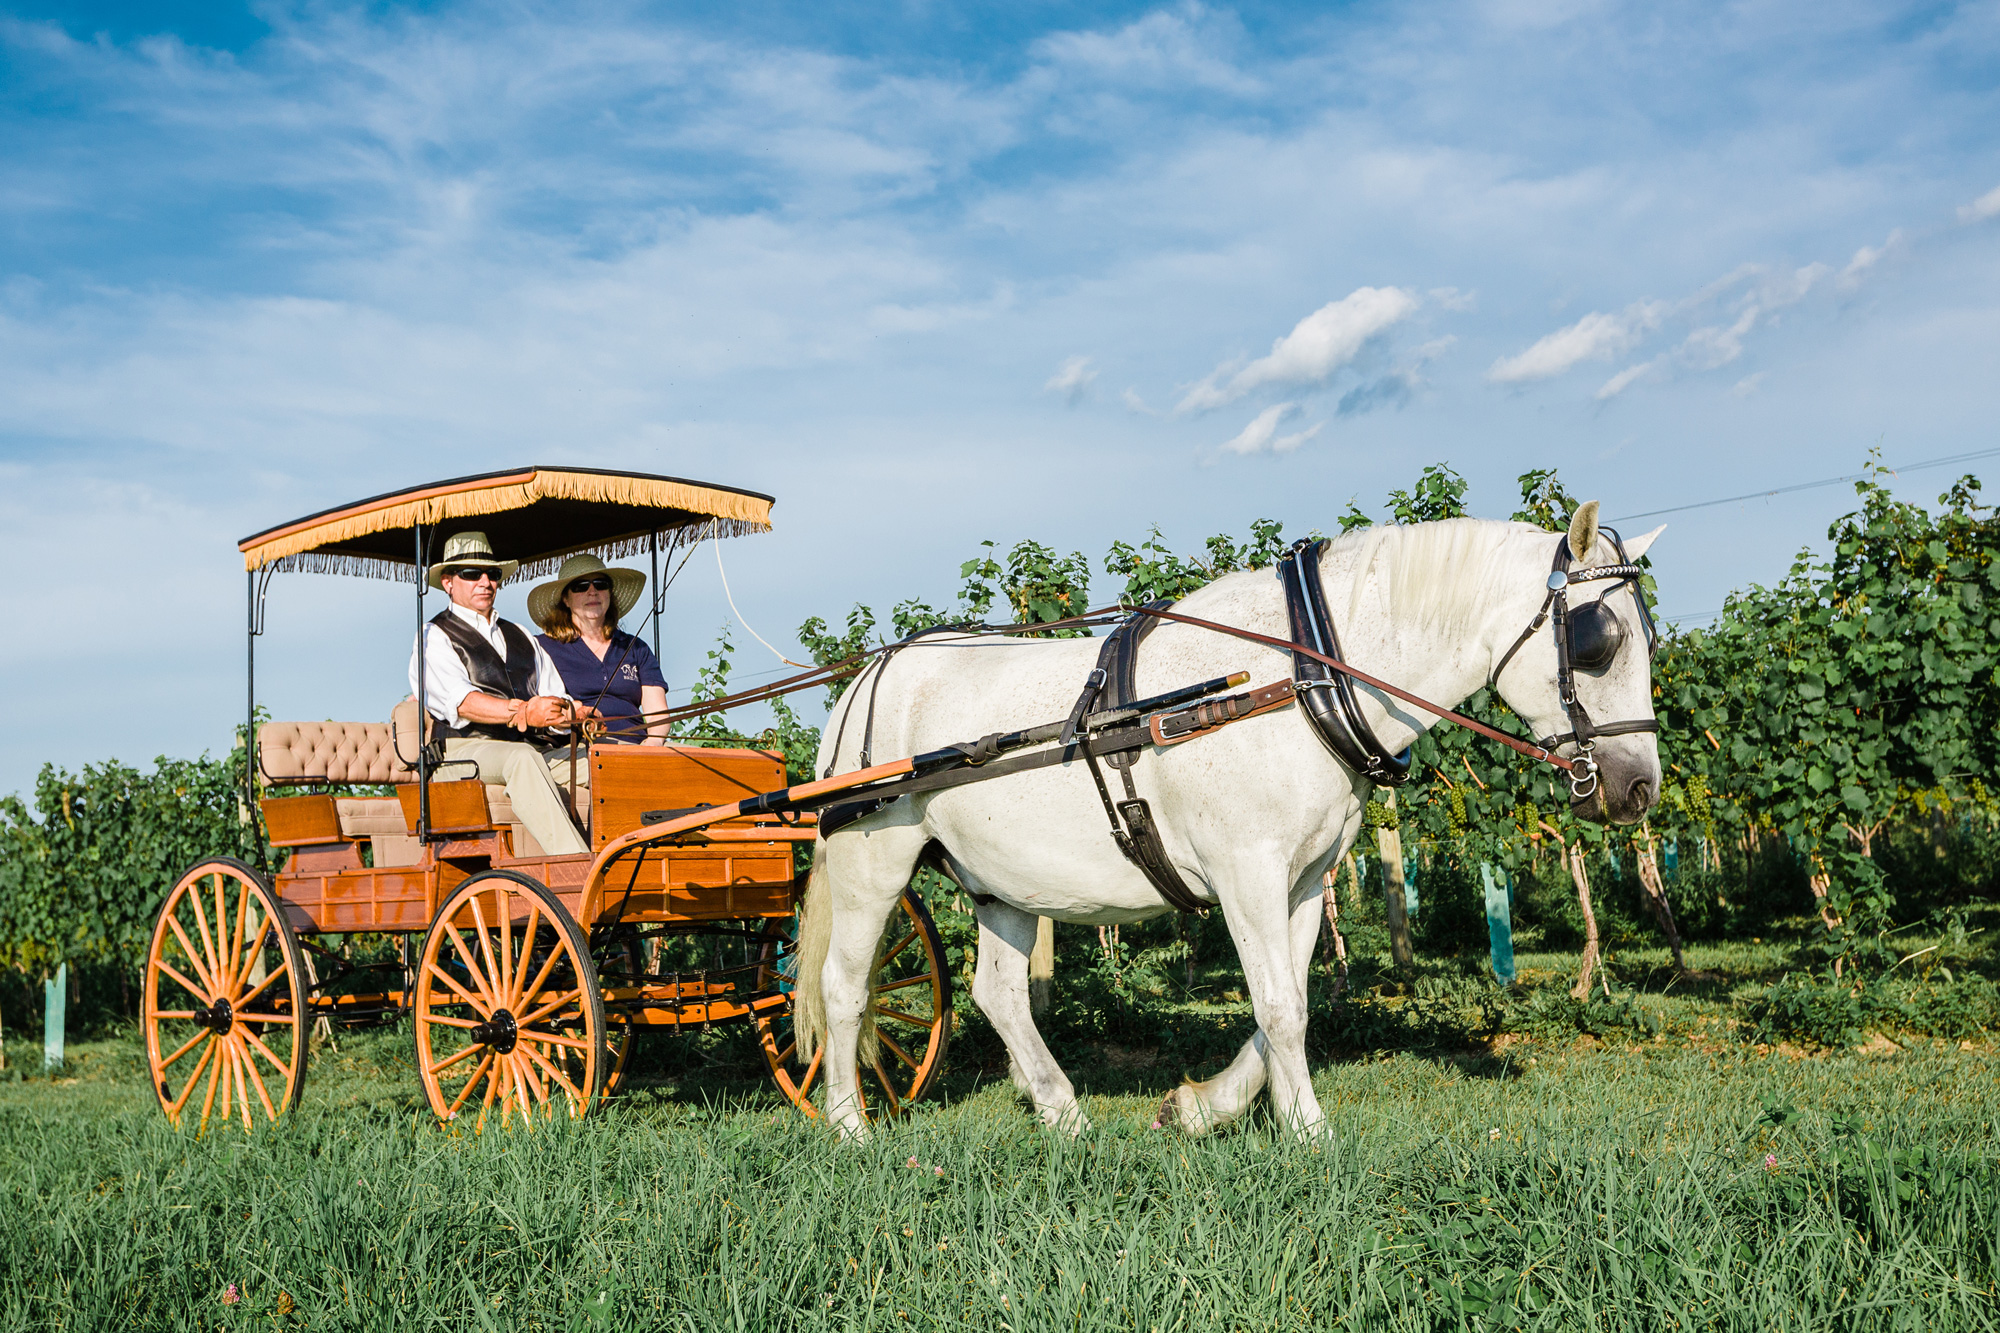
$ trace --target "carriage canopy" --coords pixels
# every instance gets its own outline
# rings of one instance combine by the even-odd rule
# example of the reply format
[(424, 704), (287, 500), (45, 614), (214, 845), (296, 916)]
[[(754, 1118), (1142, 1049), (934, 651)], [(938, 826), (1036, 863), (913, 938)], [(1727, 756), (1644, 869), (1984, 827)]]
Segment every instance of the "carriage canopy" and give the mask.
[[(521, 578), (552, 574), (566, 556), (585, 551), (613, 559), (714, 535), (727, 536), (769, 530), (773, 496), (675, 477), (587, 468), (528, 466), (411, 487), (313, 514), (240, 540), (246, 569), (340, 573), (395, 580), (422, 577), (415, 530), (461, 521), (486, 532), (495, 550), (519, 562)], [(442, 543), (426, 541), (432, 551)]]

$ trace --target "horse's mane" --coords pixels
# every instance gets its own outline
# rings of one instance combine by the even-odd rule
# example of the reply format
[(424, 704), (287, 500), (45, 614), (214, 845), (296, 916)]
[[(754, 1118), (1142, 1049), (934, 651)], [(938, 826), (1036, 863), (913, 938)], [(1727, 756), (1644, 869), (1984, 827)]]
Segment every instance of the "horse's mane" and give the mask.
[[(1490, 601), (1490, 584), (1500, 569), (1500, 548), (1521, 534), (1541, 532), (1526, 522), (1503, 522), (1494, 518), (1445, 518), (1439, 522), (1418, 522), (1406, 525), (1389, 522), (1338, 535), (1327, 554), (1349, 557), (1335, 562), (1353, 570), (1348, 585), (1348, 619), (1360, 617), (1371, 585), (1387, 584), (1388, 603), (1396, 609), (1396, 619), (1405, 624), (1455, 630), (1472, 628)], [(1339, 588), (1328, 588), (1328, 599), (1338, 605)]]
[[(1329, 555), (1352, 553), (1348, 617), (1358, 617), (1371, 583), (1386, 581), (1388, 600), (1400, 622), (1452, 631), (1471, 629), (1490, 603), (1492, 579), (1501, 573), (1499, 557), (1502, 547), (1520, 535), (1540, 532), (1529, 524), (1495, 520), (1462, 518), (1411, 525), (1377, 525), (1336, 537)], [(1339, 593), (1329, 589), (1329, 600), (1337, 599)]]
[[(1377, 525), (1335, 537), (1328, 553), (1337, 572), (1328, 578), (1327, 596), (1336, 620), (1351, 623), (1361, 617), (1372, 587), (1381, 588), (1398, 622), (1412, 628), (1434, 628), (1448, 633), (1473, 629), (1490, 604), (1499, 580), (1519, 575), (1505, 567), (1501, 551), (1511, 540), (1549, 535), (1526, 523), (1464, 518), (1411, 525)], [(1269, 568), (1226, 575), (1190, 596), (1189, 611), (1199, 613), (1210, 596), (1226, 597), (1258, 580), (1275, 581)]]

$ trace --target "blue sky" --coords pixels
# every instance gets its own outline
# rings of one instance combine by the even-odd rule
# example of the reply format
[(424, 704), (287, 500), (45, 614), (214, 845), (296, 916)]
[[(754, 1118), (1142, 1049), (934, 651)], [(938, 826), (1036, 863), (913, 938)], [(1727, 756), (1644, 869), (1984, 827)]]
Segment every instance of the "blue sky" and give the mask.
[[(1505, 516), (1518, 472), (1548, 465), (1615, 515), (1854, 471), (1872, 446), (1906, 463), (2000, 444), (2000, 6), (1484, 2), (1392, 5), (201, 5), (0, 5), (0, 534), (26, 606), (0, 656), (19, 713), (0, 747), (0, 792), (27, 786), (39, 765), (221, 749), (242, 704), (240, 536), (352, 497), (518, 462), (571, 462), (707, 478), (777, 494), (777, 531), (724, 549), (741, 612), (782, 649), (803, 617), (918, 596), (945, 602), (979, 540), (1033, 537), (1092, 555), (1157, 523), (1181, 547), (1268, 515), (1303, 533), (1447, 460), (1471, 478), (1474, 511)], [(399, 694), (412, 600), (389, 584), (293, 574), (277, 579), (258, 677), (279, 716), (381, 718)], [(1850, 497), (1826, 490), (1678, 515), (1656, 553), (1669, 614), (1711, 612), (1731, 586), (1774, 578)], [(684, 684), (729, 612), (707, 551), (670, 594), (668, 676)], [(55, 571), (82, 568), (86, 615), (67, 608)], [(1949, 477), (1932, 470), (1901, 484), (1930, 498)], [(739, 672), (777, 665), (749, 642)]]

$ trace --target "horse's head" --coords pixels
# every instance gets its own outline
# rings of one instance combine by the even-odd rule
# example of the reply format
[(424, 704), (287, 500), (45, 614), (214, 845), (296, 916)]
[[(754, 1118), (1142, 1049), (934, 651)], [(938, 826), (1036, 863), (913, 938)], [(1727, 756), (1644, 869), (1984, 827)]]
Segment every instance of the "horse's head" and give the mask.
[(1654, 628), (1635, 577), (1625, 571), (1648, 550), (1663, 528), (1623, 542), (1597, 522), (1598, 501), (1578, 508), (1565, 539), (1554, 551), (1542, 594), (1545, 619), (1534, 631), (1505, 629), (1495, 651), (1494, 683), (1505, 702), (1534, 728), (1538, 739), (1558, 738), (1557, 753), (1579, 764), (1570, 776), (1572, 813), (1595, 822), (1636, 823), (1657, 802), (1661, 782), (1650, 673)]

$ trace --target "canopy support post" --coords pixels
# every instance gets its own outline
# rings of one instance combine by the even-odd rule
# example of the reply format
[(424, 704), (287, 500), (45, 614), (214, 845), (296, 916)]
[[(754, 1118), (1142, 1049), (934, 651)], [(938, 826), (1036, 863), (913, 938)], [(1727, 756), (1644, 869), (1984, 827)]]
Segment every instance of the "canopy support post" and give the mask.
[(417, 770), (419, 790), (419, 812), (417, 834), (420, 846), (428, 841), (430, 828), (428, 740), (429, 722), (427, 705), (426, 630), (424, 598), (427, 590), (425, 525), (419, 522), (414, 525), (415, 557), (415, 578), (417, 590), (417, 738)]
[(247, 593), (246, 680), (247, 698), (244, 740), (245, 760), (245, 812), (253, 819), (258, 808), (256, 795), (257, 743), (255, 724), (255, 640), (261, 628), (258, 622), (257, 570), (247, 570)]
[(657, 661), (660, 651), (660, 605), (663, 591), (659, 582), (659, 533), (655, 530), (649, 534), (650, 561), (652, 626), (652, 647)]

